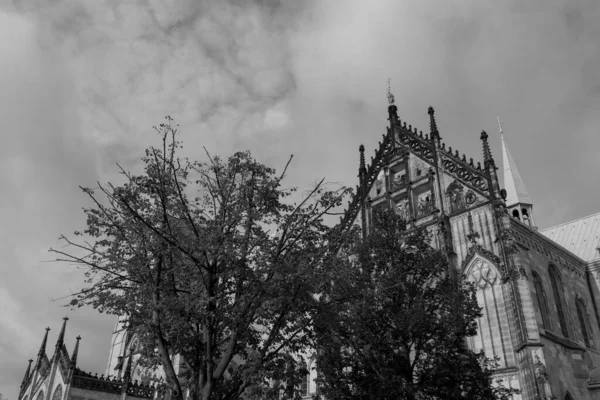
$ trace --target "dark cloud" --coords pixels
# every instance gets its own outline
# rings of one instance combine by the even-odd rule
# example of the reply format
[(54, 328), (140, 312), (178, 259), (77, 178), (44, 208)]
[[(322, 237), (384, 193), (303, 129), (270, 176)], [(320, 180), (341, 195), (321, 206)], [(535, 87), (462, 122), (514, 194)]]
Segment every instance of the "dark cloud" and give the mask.
[[(387, 126), (386, 89), (390, 77), (401, 119), (425, 131), (428, 126), (427, 107), (433, 105), (444, 142), (481, 161), (480, 130), (488, 130), (496, 159), (501, 161), (496, 115), (501, 117), (507, 141), (533, 199), (538, 226), (543, 228), (598, 211), (598, 190), (594, 182), (600, 162), (597, 156), (600, 97), (600, 57), (598, 47), (600, 7), (595, 0), (482, 2), (471, 0), (448, 3), (433, 1), (298, 1), (96, 0), (16, 1), (0, 0), (0, 116), (3, 122), (3, 144), (0, 148), (1, 231), (0, 246), (4, 259), (0, 272), (9, 279), (0, 282), (3, 325), (0, 329), (0, 357), (3, 361), (0, 391), (13, 400), (28, 358), (35, 354), (46, 324), (57, 330), (65, 310), (52, 301), (81, 287), (81, 273), (65, 265), (45, 264), (47, 246), (57, 245), (56, 236), (81, 228), (84, 222), (80, 207), (88, 204), (76, 186), (117, 179), (115, 163), (139, 171), (142, 150), (158, 138), (151, 127), (163, 122), (163, 115), (172, 115), (179, 124), (186, 155), (198, 158), (204, 145), (214, 154), (228, 155), (236, 150), (249, 149), (263, 162), (281, 169), (291, 153), (295, 154), (288, 183), (305, 188), (321, 177), (352, 186), (357, 183), (358, 145), (364, 142), (369, 157)], [(72, 337), (82, 332), (82, 360), (86, 369), (103, 372), (113, 319), (99, 317), (91, 310), (72, 313)]]

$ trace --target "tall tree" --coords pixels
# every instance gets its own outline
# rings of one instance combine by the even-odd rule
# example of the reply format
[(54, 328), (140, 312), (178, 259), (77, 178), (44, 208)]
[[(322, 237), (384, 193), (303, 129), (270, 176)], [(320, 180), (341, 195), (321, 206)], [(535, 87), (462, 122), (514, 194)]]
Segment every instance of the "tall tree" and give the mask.
[[(162, 365), (173, 399), (182, 399), (182, 390), (189, 389), (193, 399), (238, 399), (246, 392), (255, 396), (278, 396), (279, 387), (263, 390), (265, 382), (281, 382), (284, 389), (290, 387), (289, 372), (294, 369), (293, 356), (306, 346), (311, 333), (310, 312), (315, 305), (315, 292), (319, 280), (312, 267), (328, 254), (327, 243), (331, 230), (322, 219), (341, 203), (347, 190), (326, 191), (322, 180), (297, 203), (290, 203), (296, 188), (283, 188), (282, 184), (289, 162), (281, 175), (253, 159), (249, 152), (238, 152), (226, 160), (206, 154), (207, 161), (191, 161), (179, 158), (177, 153), (181, 146), (176, 139), (176, 125), (169, 119), (157, 129), (162, 139), (162, 147), (150, 147), (143, 158), (145, 170), (137, 176), (120, 168), (125, 181), (122, 185), (102, 184), (96, 189), (82, 188), (93, 202), (93, 207), (83, 209), (88, 219), (85, 230), (75, 233), (78, 239), (63, 238), (72, 250), (53, 249), (59, 260), (73, 262), (86, 268), (86, 287), (70, 302), (74, 306), (90, 305), (99, 311), (126, 317), (129, 328), (139, 335), (143, 343), (143, 360), (149, 365)], [(171, 358), (175, 353), (183, 356), (185, 373), (178, 377)]]
[(473, 285), (450, 274), (447, 261), (442, 254), (431, 247), (431, 237), (425, 229), (417, 229), (407, 232), (404, 220), (390, 210), (375, 214), (371, 232), (345, 257), (341, 257), (329, 266), (330, 279), (322, 286), (322, 306), (315, 316), (317, 328), (315, 352), (322, 393), (329, 399), (507, 399), (510, 391), (493, 387), (492, 376), (494, 362), (466, 348), (465, 337), (476, 334), (476, 319), (480, 314)]

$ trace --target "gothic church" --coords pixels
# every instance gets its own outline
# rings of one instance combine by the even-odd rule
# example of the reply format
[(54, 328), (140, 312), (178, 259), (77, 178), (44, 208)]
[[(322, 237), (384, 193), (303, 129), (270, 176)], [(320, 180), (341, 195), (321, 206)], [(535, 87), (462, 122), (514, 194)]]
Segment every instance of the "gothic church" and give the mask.
[[(495, 375), (506, 385), (521, 390), (515, 399), (600, 399), (600, 246), (600, 213), (542, 231), (536, 228), (534, 206), (503, 137), (502, 141), (503, 185), (499, 183), (496, 161), (489, 146), (487, 133), (482, 131), (483, 165), (446, 146), (437, 127), (433, 108), (429, 108), (430, 130), (426, 135), (399, 119), (393, 97), (389, 94), (389, 126), (369, 164), (365, 162), (364, 147), (360, 146), (359, 187), (340, 223), (347, 228), (358, 224), (364, 234), (368, 234), (372, 211), (387, 208), (402, 214), (412, 226), (422, 226), (434, 232), (434, 245), (446, 254), (454, 271), (464, 275), (478, 286), (477, 299), (484, 315), (478, 320), (478, 335), (467, 339), (474, 350), (483, 350), (488, 357), (498, 357), (500, 366)], [(51, 360), (45, 356), (45, 340), (33, 370), (27, 369), (18, 400), (94, 400), (130, 397), (152, 398), (145, 385), (163, 379), (161, 371), (148, 371), (137, 363), (137, 339), (118, 321), (113, 334), (106, 374), (114, 378), (94, 377), (75, 368), (77, 349), (70, 358), (61, 342)], [(313, 368), (302, 385), (304, 399), (314, 398), (317, 389), (315, 382), (316, 372)], [(62, 385), (58, 396), (55, 381)], [(173, 363), (179, 369), (179, 359)]]

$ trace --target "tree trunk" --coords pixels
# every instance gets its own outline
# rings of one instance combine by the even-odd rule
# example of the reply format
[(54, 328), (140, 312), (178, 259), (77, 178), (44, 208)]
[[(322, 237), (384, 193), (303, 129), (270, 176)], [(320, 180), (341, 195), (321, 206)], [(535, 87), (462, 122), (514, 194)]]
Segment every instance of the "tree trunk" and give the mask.
[(183, 398), (180, 384), (175, 372), (172, 362), (170, 358), (166, 342), (162, 334), (160, 323), (160, 316), (158, 310), (160, 302), (160, 286), (163, 262), (163, 256), (159, 255), (155, 263), (155, 270), (153, 294), (153, 301), (152, 322), (154, 338), (165, 373), (168, 385), (171, 390), (170, 398), (173, 400), (183, 400)]

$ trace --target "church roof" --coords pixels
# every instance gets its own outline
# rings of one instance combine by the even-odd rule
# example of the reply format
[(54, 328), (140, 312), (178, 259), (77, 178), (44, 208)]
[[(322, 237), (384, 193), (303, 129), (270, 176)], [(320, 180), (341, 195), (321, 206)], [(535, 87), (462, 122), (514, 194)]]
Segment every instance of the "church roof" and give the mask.
[(505, 142), (502, 130), (500, 130), (502, 142), (503, 163), (504, 175), (504, 187), (507, 193), (506, 203), (508, 207), (519, 203), (532, 204), (531, 199), (519, 172), (515, 162)]
[(573, 253), (587, 262), (600, 259), (600, 213), (592, 215), (549, 228), (540, 232), (547, 237)]

